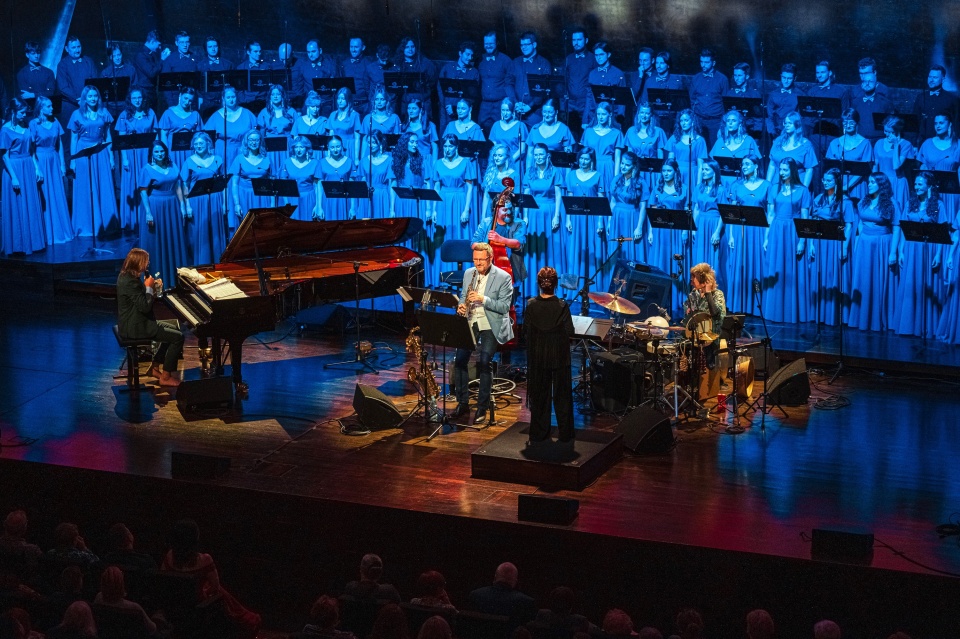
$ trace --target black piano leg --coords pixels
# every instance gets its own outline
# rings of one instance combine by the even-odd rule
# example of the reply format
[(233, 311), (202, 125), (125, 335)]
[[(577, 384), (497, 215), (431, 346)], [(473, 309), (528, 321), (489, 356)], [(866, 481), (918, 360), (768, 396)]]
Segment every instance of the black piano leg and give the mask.
[(232, 376), (235, 387), (236, 395), (237, 399), (248, 399), (249, 386), (242, 380), (241, 362), (242, 360), (242, 341), (238, 342), (230, 341), (231, 358)]

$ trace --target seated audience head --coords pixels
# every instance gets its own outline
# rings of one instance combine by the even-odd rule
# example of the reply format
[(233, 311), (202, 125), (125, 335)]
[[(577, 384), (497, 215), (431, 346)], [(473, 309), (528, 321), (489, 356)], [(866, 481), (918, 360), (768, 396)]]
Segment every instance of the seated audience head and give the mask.
[(83, 573), (79, 566), (67, 566), (61, 573), (59, 579), (59, 589), (61, 593), (73, 595), (79, 595), (83, 589)]
[(361, 579), (376, 582), (382, 577), (383, 569), (383, 561), (377, 554), (365, 554), (361, 560), (360, 571)]
[(369, 639), (409, 639), (409, 630), (406, 616), (401, 608), (397, 604), (392, 603), (382, 606), (377, 614)]
[(835, 622), (828, 620), (821, 620), (814, 625), (814, 639), (841, 639), (841, 632), (839, 626)]
[(512, 588), (516, 588), (518, 581), (518, 570), (516, 566), (509, 562), (503, 562), (496, 568), (494, 582), (504, 584)]
[(118, 566), (109, 566), (103, 572), (101, 576), (100, 587), (103, 601), (107, 603), (122, 601), (126, 596), (124, 577), (123, 571)]
[(420, 575), (417, 581), (417, 590), (420, 596), (425, 597), (443, 597), (446, 593), (446, 584), (444, 576), (439, 571), (426, 571)]
[(436, 615), (426, 620), (418, 632), (417, 639), (452, 639), (452, 632), (449, 624), (445, 618), (438, 615)]
[(26, 534), (28, 523), (28, 518), (26, 512), (21, 510), (9, 512), (4, 521), (4, 534), (7, 538), (24, 540)]
[(63, 522), (56, 527), (54, 535), (55, 541), (55, 545), (59, 548), (76, 548), (82, 541), (77, 525), (73, 523)]
[(561, 586), (553, 589), (548, 598), (548, 608), (556, 614), (567, 615), (572, 613), (575, 605), (575, 593), (570, 587)]
[(756, 609), (747, 614), (746, 619), (746, 632), (748, 639), (773, 639), (775, 631), (774, 623), (772, 617), (766, 610), (760, 609)]
[(83, 601), (75, 601), (67, 607), (59, 628), (63, 630), (73, 631), (75, 636), (88, 637), (97, 637), (97, 630), (90, 605)]
[(108, 530), (108, 542), (112, 550), (128, 550), (133, 548), (134, 542), (134, 537), (130, 530), (122, 523), (116, 523)]
[(602, 629), (605, 635), (619, 637), (626, 637), (634, 634), (634, 628), (633, 623), (629, 615), (621, 609), (611, 609), (605, 614), (602, 624)]
[(648, 626), (640, 629), (638, 633), (638, 639), (663, 639), (662, 633), (655, 627)]
[(339, 605), (336, 599), (326, 595), (322, 595), (313, 605), (310, 612), (311, 617), (319, 628), (326, 630), (335, 629), (339, 622)]
[(682, 639), (697, 639), (702, 636), (704, 627), (703, 621), (700, 614), (696, 609), (688, 608), (680, 611), (677, 616), (676, 623), (679, 634)]

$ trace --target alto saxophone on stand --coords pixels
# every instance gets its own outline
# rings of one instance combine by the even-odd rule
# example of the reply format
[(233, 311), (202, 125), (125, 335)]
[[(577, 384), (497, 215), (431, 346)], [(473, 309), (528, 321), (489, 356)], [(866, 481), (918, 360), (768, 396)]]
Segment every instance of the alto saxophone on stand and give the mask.
[(422, 338), (418, 333), (420, 327), (413, 327), (407, 337), (405, 343), (407, 352), (413, 353), (417, 362), (417, 366), (411, 366), (408, 370), (407, 379), (414, 384), (422, 398), (428, 414), (428, 421), (436, 423), (440, 421), (441, 414), (438, 408), (438, 400), (440, 389), (434, 376), (432, 369), (428, 364), (426, 354), (422, 346)]

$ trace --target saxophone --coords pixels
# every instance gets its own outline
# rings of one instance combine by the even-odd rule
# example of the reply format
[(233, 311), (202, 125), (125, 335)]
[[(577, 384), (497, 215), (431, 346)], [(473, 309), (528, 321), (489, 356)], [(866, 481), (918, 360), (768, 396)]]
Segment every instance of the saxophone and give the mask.
[(413, 354), (419, 366), (411, 366), (408, 371), (407, 377), (418, 389), (423, 396), (427, 406), (431, 421), (439, 421), (439, 412), (437, 403), (440, 390), (432, 371), (428, 366), (426, 354), (422, 346), (422, 338), (418, 333), (420, 327), (413, 327), (405, 340), (406, 351)]

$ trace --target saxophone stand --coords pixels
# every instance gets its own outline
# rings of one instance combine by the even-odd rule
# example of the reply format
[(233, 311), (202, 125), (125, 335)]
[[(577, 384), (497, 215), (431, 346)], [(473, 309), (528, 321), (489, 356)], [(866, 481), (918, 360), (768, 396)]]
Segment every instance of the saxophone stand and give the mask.
[(335, 368), (360, 364), (360, 368), (357, 372), (369, 371), (374, 374), (379, 374), (379, 370), (374, 365), (370, 363), (366, 356), (366, 352), (361, 348), (360, 332), (361, 328), (360, 321), (360, 306), (359, 302), (360, 294), (360, 278), (359, 274), (361, 266), (367, 266), (365, 262), (354, 261), (353, 266), (355, 274), (355, 313), (356, 341), (354, 346), (355, 356), (353, 360), (346, 360), (334, 363), (324, 363), (324, 369)]
[[(447, 347), (470, 349), (472, 353), (476, 348), (476, 338), (466, 318), (456, 314), (435, 312), (420, 310), (419, 319), (422, 341), (422, 345), (429, 345), (441, 346), (442, 350), (443, 369), (443, 384), (440, 390), (445, 391), (447, 386)], [(451, 423), (447, 410), (447, 393), (444, 392), (442, 409), (437, 427), (427, 438), (427, 442), (440, 434), (444, 426), (470, 428), (481, 430), (484, 426), (477, 426)]]

